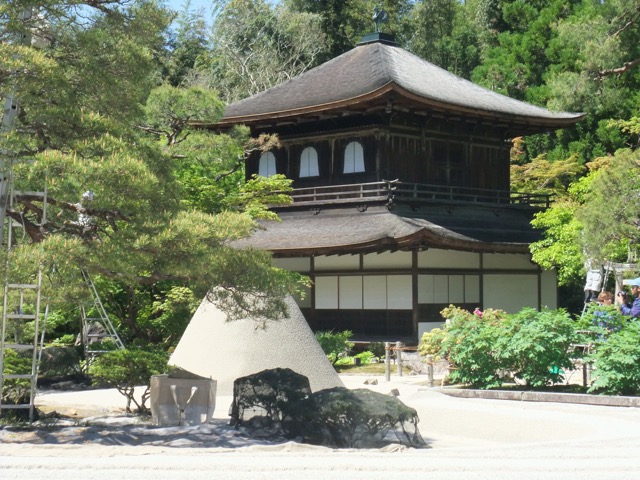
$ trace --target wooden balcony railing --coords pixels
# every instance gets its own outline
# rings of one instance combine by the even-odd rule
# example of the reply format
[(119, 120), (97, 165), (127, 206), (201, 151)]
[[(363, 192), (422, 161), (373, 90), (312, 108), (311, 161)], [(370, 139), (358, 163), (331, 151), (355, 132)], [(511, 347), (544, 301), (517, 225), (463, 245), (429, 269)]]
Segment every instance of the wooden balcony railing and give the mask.
[(415, 204), (439, 202), (454, 202), (511, 205), (517, 205), (543, 209), (549, 207), (551, 199), (549, 195), (513, 192), (485, 189), (412, 183), (394, 180), (386, 181), (356, 184), (310, 187), (294, 189), (291, 195), (293, 200), (292, 206), (319, 205), (351, 203), (369, 203), (378, 202)]

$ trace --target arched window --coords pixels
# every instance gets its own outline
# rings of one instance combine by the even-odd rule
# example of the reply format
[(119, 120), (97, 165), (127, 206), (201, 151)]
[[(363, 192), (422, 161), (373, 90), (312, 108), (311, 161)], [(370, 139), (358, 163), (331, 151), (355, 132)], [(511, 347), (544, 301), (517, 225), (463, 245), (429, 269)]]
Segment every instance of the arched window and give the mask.
[(344, 160), (344, 164), (343, 173), (350, 173), (365, 172), (363, 149), (362, 145), (358, 142), (353, 141), (348, 144), (345, 149)]
[(312, 177), (319, 176), (318, 159), (317, 151), (312, 147), (306, 147), (302, 152), (300, 158), (300, 177)]
[(259, 175), (265, 177), (269, 177), (277, 173), (276, 166), (276, 158), (272, 152), (264, 152), (261, 156), (259, 162)]

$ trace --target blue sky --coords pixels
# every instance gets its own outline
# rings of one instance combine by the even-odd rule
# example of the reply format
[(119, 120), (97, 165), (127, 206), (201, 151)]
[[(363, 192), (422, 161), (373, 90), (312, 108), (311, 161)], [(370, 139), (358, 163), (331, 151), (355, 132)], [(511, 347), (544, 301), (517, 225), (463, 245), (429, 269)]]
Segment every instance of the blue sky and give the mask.
[[(196, 11), (201, 8), (205, 11), (205, 18), (209, 23), (211, 20), (212, 0), (191, 0), (191, 10)], [(173, 9), (177, 11), (181, 11), (186, 3), (186, 0), (164, 0), (166, 5)], [(268, 3), (275, 4), (279, 2), (279, 0), (269, 0)]]
[[(210, 20), (212, 0), (191, 0), (191, 10), (196, 11), (201, 8), (203, 8), (205, 12), (205, 19)], [(165, 4), (169, 7), (177, 11), (181, 11), (186, 3), (186, 0), (165, 0)]]

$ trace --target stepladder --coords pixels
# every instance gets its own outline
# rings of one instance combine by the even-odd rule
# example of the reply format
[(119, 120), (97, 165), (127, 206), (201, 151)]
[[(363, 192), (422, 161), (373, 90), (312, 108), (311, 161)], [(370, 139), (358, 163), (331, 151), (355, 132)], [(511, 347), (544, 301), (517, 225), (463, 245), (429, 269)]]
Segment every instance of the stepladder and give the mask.
[(34, 283), (5, 283), (3, 304), (2, 327), (2, 338), (0, 342), (0, 363), (2, 367), (2, 373), (0, 377), (0, 383), (3, 393), (0, 403), (0, 412), (8, 410), (21, 410), (28, 411), (29, 420), (33, 421), (34, 417), (35, 399), (41, 348), (40, 339), (40, 332), (44, 322), (41, 313), (41, 292), (42, 275), (39, 271)]
[[(42, 286), (43, 278), (42, 269), (38, 267), (33, 271), (24, 271), (12, 264), (12, 249), (19, 244), (19, 232), (22, 227), (20, 223), (5, 215), (3, 210), (2, 221), (2, 239), (5, 246), (4, 255), (4, 282), (2, 308), (2, 322), (0, 336), (0, 416), (12, 411), (17, 418), (24, 418), (28, 415), (29, 422), (33, 422), (35, 414), (35, 401), (40, 357), (42, 349), (43, 336), (48, 308), (43, 309)], [(46, 202), (46, 193), (42, 193), (43, 198)], [(7, 201), (11, 202), (11, 191)]]
[(82, 326), (82, 342), (84, 350), (85, 360), (85, 370), (88, 368), (98, 355), (105, 353), (114, 349), (125, 349), (124, 344), (117, 332), (106, 311), (91, 276), (85, 270), (81, 270), (83, 280), (90, 293), (91, 301), (88, 305), (84, 304), (80, 305), (80, 309)]

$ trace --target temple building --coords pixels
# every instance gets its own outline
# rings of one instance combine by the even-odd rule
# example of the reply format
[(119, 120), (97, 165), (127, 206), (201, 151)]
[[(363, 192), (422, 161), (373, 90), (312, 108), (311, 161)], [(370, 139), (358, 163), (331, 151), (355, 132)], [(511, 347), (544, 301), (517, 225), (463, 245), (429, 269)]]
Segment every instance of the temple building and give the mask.
[(539, 235), (530, 225), (533, 214), (549, 206), (548, 196), (510, 192), (510, 153), (512, 138), (569, 127), (581, 120), (582, 114), (555, 112), (503, 96), (458, 77), (398, 47), (389, 35), (377, 32), (366, 37), (354, 49), (280, 85), (228, 106), (216, 128), (223, 129), (242, 123), (250, 127), (252, 134), (277, 133), (282, 146), (276, 150), (253, 154), (246, 161), (246, 176), (283, 174), (294, 181), (293, 204), (276, 209), (282, 221), (269, 223), (242, 244), (273, 251), (275, 265), (309, 275), (314, 285), (299, 305), (312, 330), (353, 330), (355, 339), (418, 342), (422, 333), (444, 322), (439, 312), (450, 303), (468, 309), (500, 308), (512, 313), (524, 307), (557, 308), (556, 272), (544, 270), (532, 262), (528, 247)]

